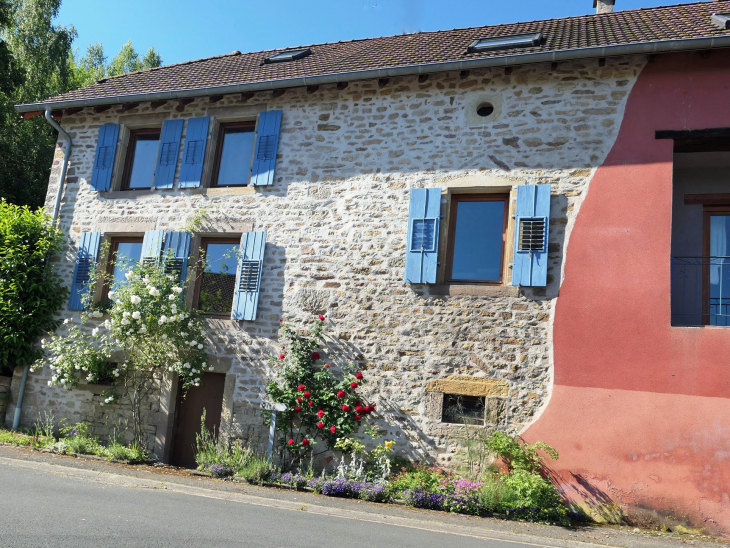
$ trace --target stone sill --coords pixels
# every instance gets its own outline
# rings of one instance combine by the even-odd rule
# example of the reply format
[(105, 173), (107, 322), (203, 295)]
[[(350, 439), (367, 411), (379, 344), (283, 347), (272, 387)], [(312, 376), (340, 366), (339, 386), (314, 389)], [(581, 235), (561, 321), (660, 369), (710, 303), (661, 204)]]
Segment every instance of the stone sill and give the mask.
[(154, 189), (128, 190), (107, 191), (99, 192), (98, 197), (106, 199), (136, 199), (157, 196), (180, 195), (189, 193), (191, 195), (216, 196), (247, 195), (251, 195), (256, 193), (256, 187), (246, 186), (244, 187), (202, 188), (194, 188)]
[(463, 296), (502, 297), (515, 297), (519, 295), (519, 286), (491, 285), (467, 284), (437, 284), (435, 285), (428, 285), (422, 286), (430, 295), (437, 296)]

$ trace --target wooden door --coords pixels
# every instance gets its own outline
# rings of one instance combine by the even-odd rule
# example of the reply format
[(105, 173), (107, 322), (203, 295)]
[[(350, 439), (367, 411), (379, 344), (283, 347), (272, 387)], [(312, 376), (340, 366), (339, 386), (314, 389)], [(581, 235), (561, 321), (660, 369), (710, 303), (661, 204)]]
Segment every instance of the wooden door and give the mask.
[(173, 444), (170, 456), (170, 464), (196, 469), (195, 454), (196, 435), (200, 433), (201, 419), (204, 408), (206, 412), (206, 429), (219, 434), (225, 378), (225, 374), (209, 373), (204, 373), (199, 387), (191, 387), (183, 397), (182, 391), (178, 390), (178, 395), (175, 416), (175, 425), (173, 433)]

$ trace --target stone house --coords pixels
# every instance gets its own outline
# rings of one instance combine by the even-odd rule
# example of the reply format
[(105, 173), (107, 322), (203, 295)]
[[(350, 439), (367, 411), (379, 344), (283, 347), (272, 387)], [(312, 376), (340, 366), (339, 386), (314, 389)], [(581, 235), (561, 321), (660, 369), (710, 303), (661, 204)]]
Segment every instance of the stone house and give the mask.
[[(187, 303), (205, 311), (214, 371), (204, 377), (198, 398), (178, 399), (176, 379), (168, 379), (150, 409), (150, 446), (161, 460), (180, 463), (203, 401), (220, 409), (220, 429), (252, 443), (261, 439), (263, 428), (259, 410), (278, 339), (279, 318), (303, 322), (320, 313), (327, 315), (328, 347), (322, 352), (335, 363), (353, 361), (369, 376), (368, 395), (378, 406), (378, 420), (404, 455), (456, 467), (465, 460), (465, 438), (494, 428), (549, 442), (561, 452), (552, 472), (566, 494), (600, 516), (616, 505), (676, 514), (721, 531), (730, 532), (730, 384), (723, 358), (730, 351), (723, 269), (730, 202), (726, 173), (730, 163), (730, 69), (730, 0), (712, 1), (632, 11), (612, 11), (613, 2), (599, 0), (597, 15), (422, 33), (252, 53), (233, 53), (110, 78), (44, 102), (16, 107), (25, 118), (45, 113), (59, 121), (70, 140), (60, 135), (46, 205), (52, 212), (60, 198), (59, 222), (68, 239), (67, 253), (55, 264), (73, 292), (66, 316), (78, 321), (85, 260), (98, 260), (102, 243), (139, 260), (172, 248), (185, 273), (187, 256), (204, 254), (219, 261), (186, 293)], [(40, 410), (52, 409), (56, 417), (94, 421), (100, 432), (116, 411), (97, 408), (99, 386), (69, 392), (47, 386), (48, 372), (31, 373), (24, 395), (22, 424), (31, 425)], [(192, 237), (180, 232), (193, 219), (202, 220)], [(21, 372), (18, 368), (13, 390), (17, 401)]]

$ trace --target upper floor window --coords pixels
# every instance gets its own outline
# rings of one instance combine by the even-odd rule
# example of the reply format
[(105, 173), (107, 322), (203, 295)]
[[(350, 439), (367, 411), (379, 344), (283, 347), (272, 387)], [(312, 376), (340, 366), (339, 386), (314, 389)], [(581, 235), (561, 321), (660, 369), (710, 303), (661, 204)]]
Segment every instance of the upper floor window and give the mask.
[(110, 286), (104, 287), (102, 298), (106, 300), (109, 290), (126, 281), (126, 274), (134, 264), (140, 260), (143, 246), (143, 237), (112, 237), (110, 244), (110, 260), (107, 267), (107, 272), (111, 277)]
[(145, 129), (131, 130), (129, 136), (128, 154), (127, 155), (121, 189), (123, 190), (148, 189), (152, 187), (161, 132), (159, 128)]
[(224, 187), (249, 185), (255, 131), (255, 122), (234, 122), (220, 124), (218, 139), (218, 144), (211, 186)]
[(507, 226), (509, 194), (464, 194), (452, 196), (448, 234), (446, 278), (448, 282), (491, 283), (498, 284), (503, 282), (504, 252)]
[(194, 298), (194, 307), (198, 308), (202, 313), (230, 317), (236, 288), (236, 277), (240, 244), (240, 238), (204, 238), (201, 243), (202, 255), (206, 268), (198, 278)]

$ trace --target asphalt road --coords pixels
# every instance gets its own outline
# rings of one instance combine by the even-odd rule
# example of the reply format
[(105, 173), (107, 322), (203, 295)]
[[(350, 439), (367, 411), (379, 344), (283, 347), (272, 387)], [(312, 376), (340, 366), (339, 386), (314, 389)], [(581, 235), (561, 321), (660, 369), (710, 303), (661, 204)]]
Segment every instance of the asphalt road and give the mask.
[(456, 534), (433, 531), (435, 525), (428, 521), (408, 520), (406, 525), (387, 525), (365, 513), (349, 513), (348, 517), (328, 515), (309, 510), (306, 504), (288, 509), (276, 508), (277, 501), (251, 497), (252, 503), (222, 499), (214, 490), (196, 489), (188, 493), (130, 478), (113, 481), (114, 475), (87, 471), (69, 472), (64, 467), (44, 464), (37, 470), (7, 462), (0, 463), (0, 544), (3, 548), (18, 547), (109, 547), (113, 546), (166, 547), (207, 546), (357, 548), (391, 547), (436, 548), (516, 548), (542, 546), (567, 546), (561, 542), (536, 542), (532, 539), (488, 538), (488, 532), (470, 536), (468, 529)]

